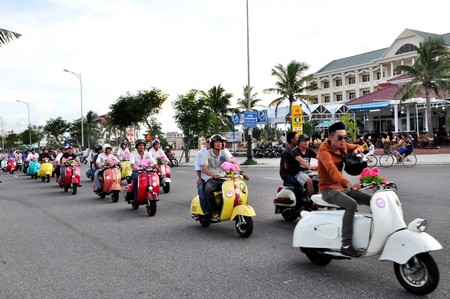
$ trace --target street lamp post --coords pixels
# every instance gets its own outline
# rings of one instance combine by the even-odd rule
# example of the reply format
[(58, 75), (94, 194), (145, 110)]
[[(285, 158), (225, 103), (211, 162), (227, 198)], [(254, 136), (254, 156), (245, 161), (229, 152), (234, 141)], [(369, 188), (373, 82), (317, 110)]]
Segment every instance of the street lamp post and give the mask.
[[(248, 75), (247, 90), (247, 95), (246, 93), (248, 108), (249, 113), (251, 110), (250, 81), (250, 64), (249, 43), (249, 15), (248, 4), (248, 0), (246, 0), (246, 10), (247, 32), (247, 69)], [(253, 161), (252, 146), (252, 128), (248, 128), (247, 152), (247, 159), (248, 163)]]
[(30, 149), (32, 144), (31, 135), (31, 128), (30, 115), (29, 102), (22, 101), (20, 100), (15, 100), (18, 102), (25, 104), (27, 106), (28, 114), (28, 125), (29, 137), (29, 141)]
[(81, 112), (81, 144), (84, 149), (84, 141), (83, 122), (83, 105), (82, 86), (82, 82), (81, 73), (76, 73), (72, 71), (65, 69), (62, 71), (71, 73), (74, 75), (79, 79), (80, 85), (80, 94)]
[(1, 122), (1, 126), (2, 142), (2, 150), (4, 150), (4, 139), (5, 135), (4, 137), (3, 124), (3, 116), (0, 116)]

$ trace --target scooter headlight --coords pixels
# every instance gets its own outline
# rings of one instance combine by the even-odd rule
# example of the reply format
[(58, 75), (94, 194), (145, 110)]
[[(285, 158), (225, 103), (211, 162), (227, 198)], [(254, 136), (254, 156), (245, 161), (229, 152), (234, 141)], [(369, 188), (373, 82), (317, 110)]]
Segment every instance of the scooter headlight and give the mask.
[(411, 222), (410, 223), (408, 226), (408, 229), (415, 230), (419, 232), (425, 232), (427, 229), (427, 222), (425, 219), (417, 218)]

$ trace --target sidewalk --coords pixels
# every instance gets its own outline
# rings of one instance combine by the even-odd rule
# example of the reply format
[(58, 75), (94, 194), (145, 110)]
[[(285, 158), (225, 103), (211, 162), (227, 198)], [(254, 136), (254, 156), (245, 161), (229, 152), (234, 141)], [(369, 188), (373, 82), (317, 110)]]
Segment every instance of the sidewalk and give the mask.
[[(431, 154), (432, 150), (425, 150), (429, 152), (427, 152), (416, 150), (414, 152), (417, 158), (417, 165), (450, 165), (450, 153), (441, 153)], [(258, 165), (246, 166), (245, 165), (242, 167), (279, 167), (280, 158), (261, 158), (255, 159), (254, 160), (258, 162)], [(175, 156), (179, 161), (179, 166), (194, 166), (195, 157), (198, 151), (199, 150), (190, 150), (190, 159), (189, 163), (185, 163), (185, 157), (180, 161), (181, 154), (181, 150), (174, 150)], [(245, 157), (237, 156), (236, 159), (238, 163), (242, 163), (248, 159)], [(378, 158), (381, 154), (381, 149), (380, 152), (376, 152), (375, 154)], [(449, 152), (447, 151), (441, 150), (440, 152)]]

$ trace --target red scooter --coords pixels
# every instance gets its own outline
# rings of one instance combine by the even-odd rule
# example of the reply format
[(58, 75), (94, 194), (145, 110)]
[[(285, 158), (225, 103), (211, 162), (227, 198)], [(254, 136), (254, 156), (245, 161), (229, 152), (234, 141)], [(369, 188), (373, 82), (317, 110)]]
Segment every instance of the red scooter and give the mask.
[(139, 174), (137, 184), (137, 195), (134, 199), (134, 187), (133, 183), (126, 185), (124, 196), (125, 196), (125, 200), (134, 210), (138, 209), (140, 205), (146, 205), (147, 212), (149, 216), (155, 216), (157, 209), (157, 201), (159, 201), (159, 177), (157, 173), (152, 169), (145, 170), (139, 170)]
[[(105, 169), (102, 176), (99, 176), (99, 180), (101, 188), (97, 193), (102, 199), (106, 197), (106, 195), (111, 195), (112, 202), (118, 202), (119, 195), (121, 188), (120, 184), (121, 182), (121, 173), (120, 169), (116, 166), (112, 166), (112, 167)], [(95, 183), (94, 188), (95, 190)]]
[(74, 196), (77, 192), (77, 189), (79, 185), (80, 181), (80, 168), (77, 166), (73, 165), (69, 165), (61, 168), (61, 171), (65, 171), (65, 180), (66, 181), (62, 182), (62, 176), (59, 177), (58, 182), (59, 186), (64, 189), (64, 192), (67, 192), (71, 188), (71, 192)]
[(170, 189), (171, 178), (171, 173), (170, 166), (167, 164), (158, 164), (154, 166), (159, 177), (159, 185), (162, 186), (164, 193), (169, 193)]
[(6, 171), (9, 172), (11, 173), (9, 174), (14, 174), (14, 171), (18, 170), (17, 169), (17, 163), (15, 158), (10, 158), (8, 161), (6, 168)]

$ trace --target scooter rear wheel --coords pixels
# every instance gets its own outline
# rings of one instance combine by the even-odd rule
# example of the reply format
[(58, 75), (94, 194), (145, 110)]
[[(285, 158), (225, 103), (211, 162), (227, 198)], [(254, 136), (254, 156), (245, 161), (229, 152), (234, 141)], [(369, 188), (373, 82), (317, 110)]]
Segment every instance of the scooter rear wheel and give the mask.
[[(251, 217), (243, 216), (237, 216), (236, 219), (236, 223), (235, 225), (237, 233), (243, 238), (247, 238), (252, 234), (253, 228), (253, 221)], [(245, 222), (241, 222), (239, 218), (242, 217), (244, 221)]]
[(147, 208), (147, 212), (149, 216), (154, 216), (156, 214), (157, 208), (157, 202), (155, 201), (150, 201), (150, 204), (145, 208)]
[(211, 222), (211, 220), (206, 218), (201, 217), (199, 220), (200, 223), (202, 227), (206, 227), (210, 226)]
[(139, 207), (139, 205), (133, 202), (132, 201), (131, 206), (133, 210), (137, 210)]
[(298, 218), (298, 213), (292, 209), (285, 209), (281, 214), (284, 219), (289, 222), (292, 222)]
[(438, 284), (440, 277), (439, 270), (434, 260), (428, 252), (421, 253), (413, 257), (405, 264), (394, 263), (394, 268), (395, 274), (400, 284), (409, 292), (420, 295), (425, 295), (434, 291)]

